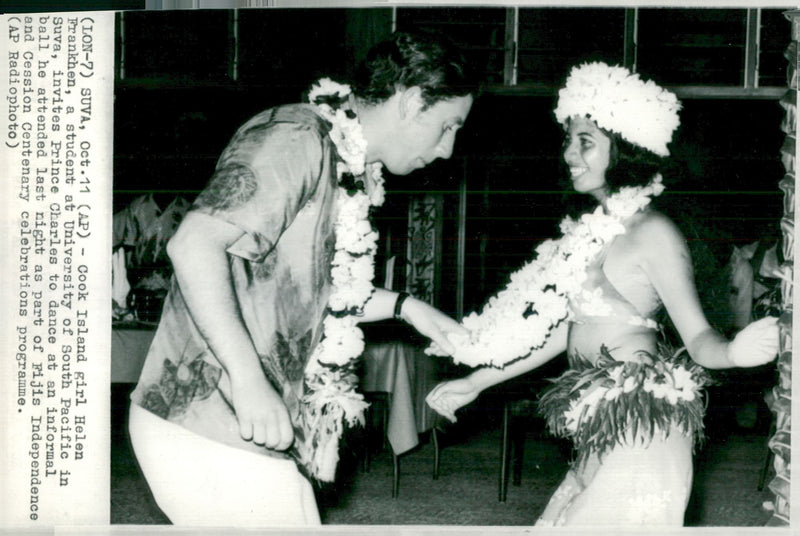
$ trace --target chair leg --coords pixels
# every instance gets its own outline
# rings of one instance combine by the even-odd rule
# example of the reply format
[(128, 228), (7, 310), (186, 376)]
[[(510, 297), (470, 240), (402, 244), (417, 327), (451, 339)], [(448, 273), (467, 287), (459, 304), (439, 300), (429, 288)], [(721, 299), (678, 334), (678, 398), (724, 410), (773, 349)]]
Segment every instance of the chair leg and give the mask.
[(365, 447), (364, 452), (362, 463), (362, 471), (365, 473), (369, 473), (370, 471), (371, 453), (370, 448), (368, 442)]
[(501, 459), (499, 479), (499, 502), (505, 502), (507, 493), (509, 466), (509, 432), (510, 406), (507, 400), (503, 406), (501, 440)]
[(514, 427), (513, 436), (510, 440), (513, 455), (511, 459), (512, 473), (512, 482), (516, 487), (521, 485), (525, 439), (525, 428), (521, 426)]
[(767, 442), (767, 452), (765, 458), (764, 464), (761, 470), (758, 483), (757, 490), (762, 491), (766, 483), (767, 478), (774, 462), (774, 453), (769, 446), (769, 442), (776, 432), (776, 422), (775, 415), (773, 414)]
[(371, 455), (371, 441), (372, 417), (373, 413), (372, 406), (370, 403), (365, 412), (365, 421), (363, 438), (362, 443), (362, 449), (363, 455), (361, 469), (363, 473), (369, 473), (370, 469)]
[(382, 440), (381, 447), (381, 451), (387, 447), (391, 449), (391, 445), (389, 443), (388, 434), (388, 430), (389, 408), (390, 400), (387, 396), (387, 402), (382, 406), (381, 421), (381, 434)]
[(392, 494), (392, 498), (397, 498), (399, 493), (400, 464), (400, 460), (398, 455), (392, 452), (393, 470), (393, 479)]
[(760, 473), (757, 489), (759, 491), (763, 490), (774, 460), (774, 453), (768, 446), (765, 461)]
[(438, 480), (439, 475), (440, 463), (440, 446), (439, 444), (437, 428), (434, 426), (431, 431), (431, 435), (434, 447), (434, 459), (433, 476), (433, 480)]

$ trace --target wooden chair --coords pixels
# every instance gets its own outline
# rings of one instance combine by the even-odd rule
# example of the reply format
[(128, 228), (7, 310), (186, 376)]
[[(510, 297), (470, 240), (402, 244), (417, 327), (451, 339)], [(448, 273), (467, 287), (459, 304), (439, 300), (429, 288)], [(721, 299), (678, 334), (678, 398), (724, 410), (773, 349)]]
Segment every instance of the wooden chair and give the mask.
[(539, 394), (549, 385), (548, 378), (555, 378), (565, 367), (563, 360), (556, 359), (539, 368), (495, 387), (493, 395), (497, 396), (501, 401), (498, 407), (502, 408), (498, 496), (500, 502), (506, 502), (509, 480), (516, 486), (521, 485), (524, 451), (527, 433), (531, 428), (543, 430), (543, 419), (537, 413), (537, 401)]
[[(474, 405), (481, 405), (489, 412), (500, 410), (500, 440), (498, 487), (498, 498), (501, 503), (506, 501), (509, 479), (516, 486), (521, 485), (525, 440), (530, 427), (542, 429), (541, 419), (536, 413), (536, 400), (540, 392), (548, 383), (546, 378), (554, 377), (563, 368), (563, 364), (557, 363), (551, 366), (547, 364), (544, 369), (532, 372), (494, 387), (481, 395)], [(441, 455), (444, 446), (441, 438), (443, 421), (432, 428), (431, 438), (434, 448), (433, 479), (438, 479), (439, 475)], [(453, 426), (464, 426), (459, 423)]]
[[(400, 466), (399, 456), (393, 451), (387, 437), (387, 432), (389, 409), (391, 402), (391, 393), (379, 392), (370, 392), (364, 394), (370, 405), (365, 415), (367, 432), (365, 436), (365, 442), (362, 463), (363, 472), (369, 472), (372, 456), (375, 451), (382, 452), (384, 448), (388, 448), (391, 453), (393, 465), (392, 498), (397, 498), (399, 492)], [(378, 435), (377, 441), (374, 436), (377, 429)]]
[[(502, 411), (499, 480), (498, 498), (501, 503), (506, 501), (510, 475), (512, 485), (521, 486), (524, 451), (527, 433), (532, 421), (539, 420), (535, 415), (536, 409), (535, 398), (525, 398), (519, 399), (509, 398), (504, 402)], [(536, 426), (542, 426), (538, 422)]]

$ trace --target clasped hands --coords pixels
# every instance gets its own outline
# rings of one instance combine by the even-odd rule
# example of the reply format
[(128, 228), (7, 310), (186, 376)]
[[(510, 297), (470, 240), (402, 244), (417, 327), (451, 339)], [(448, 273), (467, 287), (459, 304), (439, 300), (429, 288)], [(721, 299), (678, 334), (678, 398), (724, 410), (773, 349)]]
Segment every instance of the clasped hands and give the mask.
[[(469, 331), (453, 319), (421, 300), (413, 299), (407, 301), (403, 311), (403, 319), (413, 326), (419, 333), (429, 338), (432, 342), (431, 347), (436, 349), (435, 355), (451, 355), (455, 352), (455, 348), (449, 339), (449, 334), (465, 337), (469, 336)], [(456, 422), (455, 411), (474, 400), (480, 392), (468, 378), (464, 378), (439, 384), (426, 397), (427, 405), (452, 422)]]
[(422, 335), (430, 339), (433, 345), (439, 348), (447, 355), (451, 355), (455, 352), (455, 348), (449, 339), (449, 335), (456, 335), (465, 336), (469, 335), (469, 331), (458, 322), (422, 300), (410, 298), (405, 301), (401, 315), (402, 319), (407, 322)]

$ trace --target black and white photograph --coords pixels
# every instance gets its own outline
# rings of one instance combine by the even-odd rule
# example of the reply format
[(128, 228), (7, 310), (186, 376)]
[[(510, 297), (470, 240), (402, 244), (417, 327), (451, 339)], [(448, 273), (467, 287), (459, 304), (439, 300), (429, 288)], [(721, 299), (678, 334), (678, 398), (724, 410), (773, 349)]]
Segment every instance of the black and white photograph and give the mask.
[(792, 371), (797, 74), (800, 10), (790, 3), (623, 3), (124, 0), (78, 4), (10, 1), (3, 12), (4, 226), (3, 399), (2, 531), (56, 528), (102, 533), (177, 531), (298, 533), (524, 533), (571, 529), (598, 533), (769, 529), (777, 534), (791, 531)]

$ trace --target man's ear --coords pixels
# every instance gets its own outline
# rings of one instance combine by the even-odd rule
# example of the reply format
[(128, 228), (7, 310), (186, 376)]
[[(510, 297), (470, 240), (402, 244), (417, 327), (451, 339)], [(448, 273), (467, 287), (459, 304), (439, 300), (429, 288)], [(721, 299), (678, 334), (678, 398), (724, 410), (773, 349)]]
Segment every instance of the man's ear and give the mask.
[(402, 119), (413, 118), (424, 108), (424, 102), (421, 93), (422, 89), (418, 86), (410, 86), (412, 87), (402, 89), (399, 102), (400, 106), (400, 115)]

